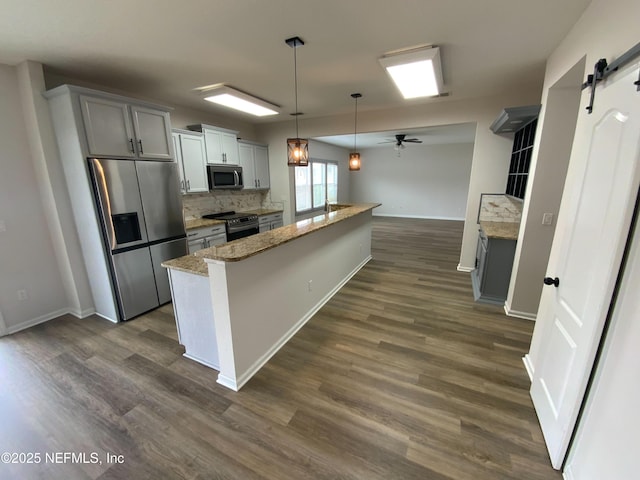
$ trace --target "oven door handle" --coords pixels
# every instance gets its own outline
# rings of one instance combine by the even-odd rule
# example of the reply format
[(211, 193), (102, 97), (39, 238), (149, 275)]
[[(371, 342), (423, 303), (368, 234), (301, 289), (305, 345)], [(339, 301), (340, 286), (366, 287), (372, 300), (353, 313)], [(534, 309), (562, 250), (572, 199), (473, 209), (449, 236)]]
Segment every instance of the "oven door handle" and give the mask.
[(234, 174), (234, 178), (236, 188), (240, 184), (239, 177), (237, 170), (234, 170), (233, 172)]

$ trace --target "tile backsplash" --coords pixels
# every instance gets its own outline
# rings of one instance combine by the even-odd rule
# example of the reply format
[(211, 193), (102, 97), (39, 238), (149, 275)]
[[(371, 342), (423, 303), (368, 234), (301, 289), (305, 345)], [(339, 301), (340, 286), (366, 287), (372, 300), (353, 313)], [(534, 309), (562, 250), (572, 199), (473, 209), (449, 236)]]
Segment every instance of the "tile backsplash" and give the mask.
[(478, 221), (509, 222), (519, 223), (521, 219), (523, 201), (503, 194), (482, 194), (481, 199)]
[(183, 195), (183, 210), (185, 220), (203, 217), (202, 215), (216, 212), (231, 211), (243, 211), (264, 208), (274, 208), (281, 207), (281, 205), (273, 205), (270, 201), (269, 191), (235, 191), (232, 190), (223, 192), (211, 192), (196, 194)]

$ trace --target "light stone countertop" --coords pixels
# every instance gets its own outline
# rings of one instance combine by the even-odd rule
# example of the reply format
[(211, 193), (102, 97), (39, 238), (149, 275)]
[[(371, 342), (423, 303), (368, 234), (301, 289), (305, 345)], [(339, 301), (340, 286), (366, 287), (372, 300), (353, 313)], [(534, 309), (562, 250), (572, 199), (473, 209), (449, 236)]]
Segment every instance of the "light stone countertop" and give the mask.
[(166, 268), (170, 268), (176, 270), (201, 276), (208, 277), (208, 266), (204, 258), (196, 256), (195, 253), (189, 255), (170, 260), (162, 263), (161, 265)]
[(520, 226), (520, 222), (502, 222), (484, 221), (480, 221), (480, 226), (487, 236), (489, 238), (512, 240), (517, 240)]
[(206, 227), (216, 225), (225, 224), (224, 220), (211, 219), (199, 218), (195, 218), (197, 219), (185, 220), (185, 230), (189, 230)]
[(283, 210), (279, 209), (272, 209), (258, 208), (260, 209), (244, 210), (241, 213), (257, 214), (255, 215), (261, 216), (279, 213), (283, 213)]
[(230, 262), (240, 261), (334, 224), (373, 209), (380, 205), (379, 203), (363, 203), (353, 205), (327, 214), (323, 214), (272, 230), (198, 251), (193, 254), (163, 262), (163, 267), (206, 276), (209, 275), (205, 259), (209, 259)]

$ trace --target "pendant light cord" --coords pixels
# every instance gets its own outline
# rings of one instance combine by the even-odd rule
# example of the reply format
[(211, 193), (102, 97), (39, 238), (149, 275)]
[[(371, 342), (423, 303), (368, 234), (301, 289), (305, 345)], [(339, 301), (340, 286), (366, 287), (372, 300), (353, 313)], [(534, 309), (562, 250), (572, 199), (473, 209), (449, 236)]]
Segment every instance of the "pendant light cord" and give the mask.
[(357, 111), (358, 97), (355, 97), (355, 110), (354, 129), (354, 152), (357, 152), (356, 144), (357, 134)]
[(295, 112), (294, 112), (296, 127), (296, 138), (299, 138), (298, 127), (298, 96), (297, 73), (297, 53), (296, 55), (297, 46), (295, 44), (293, 48), (294, 52), (294, 80), (295, 102)]

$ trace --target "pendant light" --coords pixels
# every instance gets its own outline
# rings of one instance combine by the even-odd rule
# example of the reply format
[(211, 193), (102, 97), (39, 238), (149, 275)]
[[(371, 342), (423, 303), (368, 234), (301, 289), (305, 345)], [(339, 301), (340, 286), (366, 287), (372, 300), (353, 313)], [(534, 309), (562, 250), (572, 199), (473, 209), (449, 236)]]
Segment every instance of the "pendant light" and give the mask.
[(355, 110), (354, 133), (354, 147), (353, 152), (350, 153), (349, 158), (349, 171), (359, 171), (361, 166), (361, 162), (360, 153), (357, 152), (356, 144), (357, 132), (357, 105), (358, 99), (363, 96), (359, 93), (354, 93), (350, 95), (355, 101)]
[(286, 44), (293, 48), (294, 54), (294, 79), (295, 101), (295, 112), (291, 115), (295, 115), (296, 134), (296, 138), (287, 138), (287, 162), (289, 166), (308, 166), (309, 162), (308, 139), (303, 139), (299, 138), (298, 127), (298, 116), (302, 114), (298, 110), (297, 74), (297, 58), (296, 51), (297, 47), (304, 45), (304, 42), (297, 36), (285, 40)]

